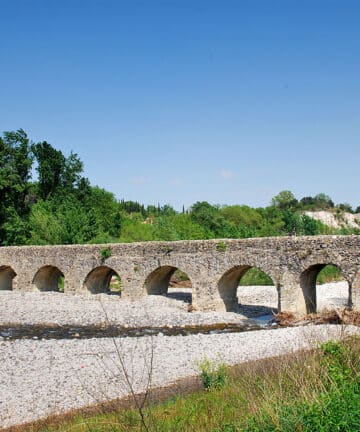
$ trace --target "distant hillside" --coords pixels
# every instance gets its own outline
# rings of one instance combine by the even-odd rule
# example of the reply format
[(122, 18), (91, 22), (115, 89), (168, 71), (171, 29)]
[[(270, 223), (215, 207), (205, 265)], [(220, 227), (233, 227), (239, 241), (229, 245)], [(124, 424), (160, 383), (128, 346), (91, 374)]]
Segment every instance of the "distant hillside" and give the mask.
[(353, 214), (346, 212), (340, 212), (336, 211), (306, 211), (302, 213), (312, 218), (319, 221), (328, 226), (332, 228), (338, 229), (345, 228), (355, 228), (360, 229), (360, 213)]

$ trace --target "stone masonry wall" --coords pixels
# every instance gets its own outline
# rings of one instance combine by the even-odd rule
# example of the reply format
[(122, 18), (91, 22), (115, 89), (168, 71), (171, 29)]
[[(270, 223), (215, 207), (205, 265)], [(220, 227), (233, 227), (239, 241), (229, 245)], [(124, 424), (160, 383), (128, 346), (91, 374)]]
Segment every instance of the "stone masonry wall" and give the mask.
[[(311, 300), (314, 295), (316, 275), (323, 265), (330, 264), (338, 266), (349, 285), (350, 299), (354, 308), (360, 311), (360, 236), (316, 236), (312, 237), (282, 237), (193, 241), (132, 243), (126, 244), (46, 246), (0, 247), (0, 289), (8, 289), (28, 291), (56, 288), (58, 276), (62, 274), (65, 278), (64, 292), (68, 294), (87, 295), (91, 294), (90, 284), (96, 284), (97, 290), (106, 285), (100, 279), (108, 280), (114, 270), (121, 278), (123, 285), (122, 297), (136, 299), (155, 291), (156, 285), (165, 286), (173, 271), (178, 268), (187, 273), (192, 283), (193, 305), (202, 310), (235, 310), (237, 305), (236, 288), (240, 278), (248, 268), (255, 266), (267, 273), (272, 279), (279, 293), (279, 300), (282, 310), (302, 313), (311, 309)], [(101, 251), (109, 247), (111, 256), (103, 260)]]

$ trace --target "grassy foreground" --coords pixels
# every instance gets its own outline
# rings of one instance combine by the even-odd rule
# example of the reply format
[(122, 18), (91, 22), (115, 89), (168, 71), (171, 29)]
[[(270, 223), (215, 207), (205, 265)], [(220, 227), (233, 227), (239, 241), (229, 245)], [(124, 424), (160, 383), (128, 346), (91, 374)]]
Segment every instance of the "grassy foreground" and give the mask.
[(212, 370), (207, 363), (203, 381), (208, 385), (209, 389), (183, 397), (177, 397), (160, 404), (145, 408), (143, 423), (137, 410), (127, 410), (85, 418), (78, 417), (67, 423), (27, 430), (40, 430), (44, 432), (102, 432), (148, 431), (155, 432), (188, 432), (192, 431), (207, 432), (235, 432), (239, 431), (256, 432), (297, 432), (332, 431), (351, 432), (360, 431), (360, 337), (353, 337), (341, 342), (327, 342), (317, 350), (244, 364), (231, 369), (225, 369), (221, 366)]

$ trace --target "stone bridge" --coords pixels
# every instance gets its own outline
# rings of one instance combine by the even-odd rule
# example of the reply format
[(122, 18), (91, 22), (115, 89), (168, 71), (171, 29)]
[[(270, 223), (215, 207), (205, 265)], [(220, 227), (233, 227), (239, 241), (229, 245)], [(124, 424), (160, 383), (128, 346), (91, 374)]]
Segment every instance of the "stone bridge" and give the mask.
[(330, 264), (337, 266), (340, 270), (349, 287), (349, 303), (355, 310), (360, 310), (360, 236), (315, 236), (311, 237), (283, 237), (165, 242), (152, 242), (98, 245), (35, 246), (0, 247), (0, 290), (43, 291), (59, 291), (59, 280), (64, 277), (64, 293), (78, 295), (89, 295), (109, 291), (110, 280), (115, 275), (121, 276), (122, 285), (121, 297), (135, 300), (149, 294), (166, 295), (171, 276), (177, 268), (186, 273), (192, 282), (192, 301), (194, 306), (201, 310), (235, 311), (238, 305), (236, 294), (240, 279), (248, 269), (255, 267), (267, 273), (271, 278), (278, 293), (278, 305), (280, 310), (302, 313), (316, 311), (316, 276), (325, 265)]

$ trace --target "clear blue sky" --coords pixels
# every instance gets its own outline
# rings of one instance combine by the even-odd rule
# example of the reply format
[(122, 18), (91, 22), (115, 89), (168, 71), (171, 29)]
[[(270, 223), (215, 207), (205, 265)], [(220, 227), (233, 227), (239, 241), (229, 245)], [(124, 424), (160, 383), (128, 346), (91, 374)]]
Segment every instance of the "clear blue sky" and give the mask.
[(117, 197), (148, 203), (169, 203), (179, 209), (200, 200), (223, 204), (246, 204), (264, 207), (279, 190), (289, 189), (298, 197), (324, 192), (337, 201), (360, 206), (360, 0), (332, 0), (197, 0), (0, 0), (0, 131), (23, 128), (34, 141), (46, 140), (67, 154), (73, 149), (85, 163), (85, 175), (91, 182), (115, 193)]

